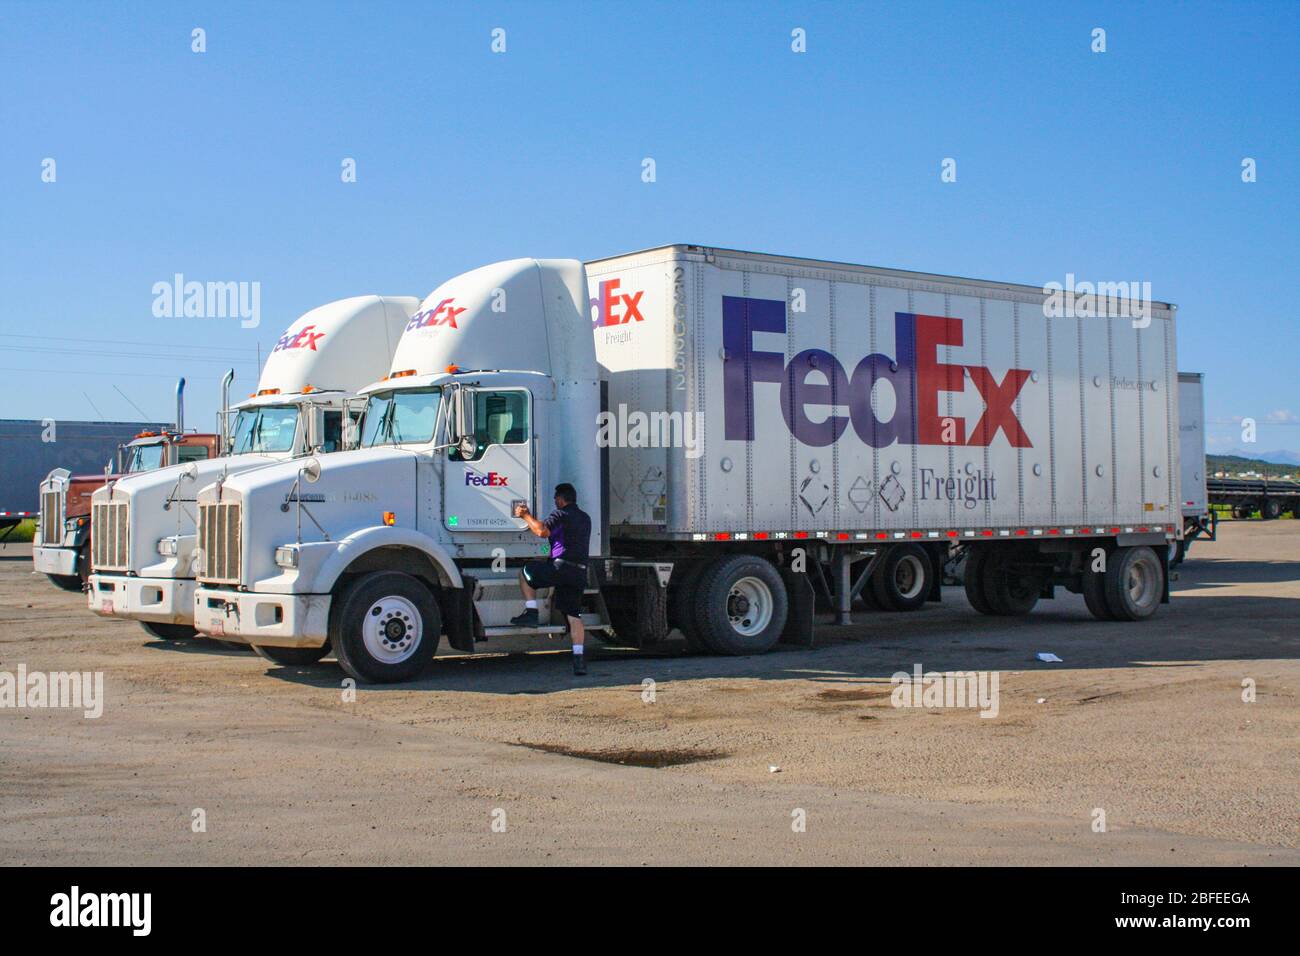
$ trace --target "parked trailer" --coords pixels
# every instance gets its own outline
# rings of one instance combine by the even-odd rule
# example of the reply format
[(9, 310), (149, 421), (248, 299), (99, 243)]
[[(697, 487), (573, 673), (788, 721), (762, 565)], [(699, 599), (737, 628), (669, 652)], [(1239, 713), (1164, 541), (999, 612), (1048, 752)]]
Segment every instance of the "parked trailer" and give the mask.
[(257, 390), (231, 409), (223, 389), (222, 429), (228, 455), (126, 478), (95, 492), (92, 507), (96, 541), (87, 595), (89, 608), (97, 614), (138, 620), (150, 635), (166, 640), (192, 638), (197, 490), (213, 480), (311, 453), (327, 454), (343, 448), (351, 426), (346, 406), (356, 390), (387, 371), (398, 339), (420, 301), (417, 297), (368, 296), (347, 298), (312, 309), (293, 322), (274, 346), (260, 375)]
[(135, 422), (104, 422), (0, 419), (0, 540), (7, 536), (19, 522), (38, 518), (40, 510), (40, 482), (57, 468), (80, 473), (112, 466), (119, 447), (141, 431), (156, 430), (165, 426), (159, 423)]
[(1180, 538), (1174, 306), (1115, 302), (1129, 317), (1078, 318), (1086, 302), (1049, 297), (1039, 288), (679, 244), (593, 262), (520, 259), (488, 265), (445, 282), (427, 298), (400, 341), (388, 379), (368, 386), (360, 450), (245, 473), (199, 492), (201, 566), (194, 615), (199, 630), (256, 645), (334, 651), (347, 673), (370, 682), (413, 679), (433, 655), (442, 632), (461, 651), (499, 634), (559, 632), (560, 623), (513, 629), (518, 565), (546, 550), (511, 510), (517, 500), (536, 512), (557, 482), (572, 482), (594, 523), (587, 626), (611, 640), (645, 647), (678, 626), (695, 649), (732, 654), (762, 652), (780, 640), (811, 643), (815, 570), (827, 566), (838, 621), (848, 621), (852, 598), (869, 586), (877, 602), (900, 611), (940, 598), (939, 568), (955, 553), (965, 557), (964, 587), (971, 604), (984, 614), (1022, 615), (1060, 586), (1081, 594), (1099, 619), (1142, 620), (1168, 600), (1166, 545)]
[(1242, 519), (1249, 518), (1257, 510), (1263, 520), (1274, 520), (1289, 510), (1295, 518), (1300, 519), (1300, 482), (1286, 479), (1252, 479), (1210, 478), (1207, 482), (1209, 500), (1212, 505), (1229, 506), (1234, 518)]
[(1179, 541), (1171, 544), (1170, 566), (1176, 566), (1183, 561), (1194, 540), (1203, 537), (1210, 542), (1217, 539), (1217, 515), (1210, 509), (1206, 481), (1204, 393), (1204, 373), (1178, 372), (1180, 459), (1180, 498), (1183, 523), (1183, 538)]

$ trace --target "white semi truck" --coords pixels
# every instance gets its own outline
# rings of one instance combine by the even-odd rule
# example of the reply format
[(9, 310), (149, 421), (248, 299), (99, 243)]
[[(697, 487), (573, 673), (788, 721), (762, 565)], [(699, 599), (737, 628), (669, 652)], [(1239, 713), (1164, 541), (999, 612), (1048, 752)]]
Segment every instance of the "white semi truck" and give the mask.
[[(412, 679), (427, 665), (443, 633), (457, 650), (519, 630), (507, 622), (520, 608), (517, 566), (546, 552), (512, 511), (517, 500), (544, 514), (554, 484), (570, 481), (593, 522), (587, 624), (611, 640), (645, 646), (679, 627), (695, 649), (729, 654), (763, 652), (779, 640), (811, 643), (815, 595), (829, 599), (842, 623), (865, 587), (880, 606), (905, 611), (940, 598), (941, 568), (956, 553), (963, 555), (965, 592), (977, 611), (1021, 615), (1060, 586), (1081, 594), (1100, 619), (1142, 620), (1168, 600), (1167, 547), (1181, 537), (1174, 307), (1163, 303), (1110, 302), (1124, 317), (1084, 317), (1089, 304), (1031, 287), (677, 244), (595, 262), (519, 259), (482, 267), (445, 282), (411, 316), (386, 379), (367, 386), (360, 449), (237, 474), (200, 490), (195, 626), (208, 634), (273, 649), (301, 663), (333, 651), (349, 675), (376, 683)], [(543, 603), (539, 634), (561, 631)]]
[(196, 492), (206, 484), (279, 461), (340, 450), (352, 428), (345, 405), (358, 388), (386, 372), (397, 343), (419, 298), (368, 295), (336, 301), (308, 311), (289, 326), (272, 350), (261, 373), (256, 392), (229, 409), (224, 394), (221, 427), (228, 455), (126, 477), (95, 492), (91, 504), (93, 568), (87, 589), (89, 609), (98, 614), (139, 620), (150, 635), (171, 640), (193, 636)]

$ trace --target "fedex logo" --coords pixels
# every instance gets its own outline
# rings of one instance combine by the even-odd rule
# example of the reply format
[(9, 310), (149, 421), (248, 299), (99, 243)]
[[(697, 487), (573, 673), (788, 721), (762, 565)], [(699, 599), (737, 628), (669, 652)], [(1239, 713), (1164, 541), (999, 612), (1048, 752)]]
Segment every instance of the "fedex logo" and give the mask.
[(294, 335), (288, 332), (279, 339), (273, 348), (272, 352), (302, 348), (308, 348), (313, 351), (317, 351), (317, 342), (327, 333), (314, 331), (316, 327), (312, 324), (304, 327)]
[[(645, 291), (641, 290), (631, 294), (623, 294), (619, 292), (621, 280), (617, 279), (604, 280), (598, 284), (598, 297), (589, 300), (591, 307), (594, 311), (593, 327), (625, 324), (635, 321), (643, 321), (643, 317), (639, 309), (639, 303)], [(621, 306), (622, 312), (615, 311)]]
[[(780, 384), (780, 407), (787, 427), (800, 442), (812, 446), (828, 446), (839, 440), (850, 423), (861, 440), (874, 448), (899, 444), (989, 446), (1000, 430), (1013, 447), (1033, 447), (1012, 406), (1031, 373), (1026, 369), (1010, 369), (1000, 383), (987, 367), (953, 365), (937, 362), (937, 347), (963, 345), (962, 320), (948, 317), (905, 313), (895, 313), (896, 359), (877, 353), (862, 358), (850, 376), (833, 354), (821, 349), (804, 349), (786, 367), (783, 353), (754, 351), (754, 332), (786, 333), (785, 301), (723, 296), (723, 342), (727, 357), (724, 367), (724, 419), (726, 440), (752, 441), (754, 436), (753, 396), (755, 383)], [(940, 392), (964, 392), (966, 371), (985, 404), (984, 413), (968, 433), (964, 419), (939, 416)], [(892, 385), (897, 407), (890, 421), (880, 421), (871, 405), (872, 389), (881, 379)], [(817, 422), (808, 415), (809, 406), (847, 406), (849, 415), (832, 414)], [(826, 382), (807, 380), (815, 370)]]
[(463, 307), (453, 307), (454, 297), (441, 300), (435, 308), (421, 311), (412, 316), (406, 327), (406, 331), (418, 328), (434, 326), (449, 326), (453, 328), (458, 328), (456, 317), (467, 310)]
[(508, 487), (508, 477), (493, 471), (486, 474), (480, 474), (467, 469), (465, 475), (465, 485), (500, 487)]

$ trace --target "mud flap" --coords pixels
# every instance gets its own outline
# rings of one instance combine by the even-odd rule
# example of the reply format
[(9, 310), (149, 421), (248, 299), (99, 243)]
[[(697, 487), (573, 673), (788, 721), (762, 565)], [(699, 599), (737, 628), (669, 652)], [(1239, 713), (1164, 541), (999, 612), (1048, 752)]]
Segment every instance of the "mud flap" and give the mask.
[(814, 627), (815, 595), (813, 586), (807, 573), (794, 572), (784, 566), (778, 569), (785, 584), (788, 597), (788, 612), (785, 626), (779, 639), (780, 643), (809, 647), (814, 646)]
[(477, 582), (473, 577), (462, 575), (463, 585), (460, 589), (445, 589), (440, 592), (440, 607), (443, 617), (443, 625), (450, 647), (467, 653), (473, 653), (475, 649), (474, 607), (473, 600)]

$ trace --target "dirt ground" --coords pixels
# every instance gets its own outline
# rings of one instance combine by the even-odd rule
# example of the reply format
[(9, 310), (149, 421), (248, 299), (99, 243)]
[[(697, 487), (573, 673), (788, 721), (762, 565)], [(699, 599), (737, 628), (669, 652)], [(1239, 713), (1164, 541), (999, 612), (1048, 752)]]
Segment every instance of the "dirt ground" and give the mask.
[[(1300, 707), (1300, 520), (1224, 522), (1218, 543), (1198, 543), (1180, 573), (1173, 602), (1145, 624), (1097, 623), (1078, 597), (1064, 593), (1021, 620), (976, 615), (957, 588), (918, 614), (857, 613), (851, 628), (819, 623), (818, 646), (747, 658), (686, 657), (678, 640), (652, 656), (592, 646), (589, 677), (572, 678), (567, 653), (515, 650), (463, 657), (443, 647), (426, 680), (398, 687), (360, 688), (349, 702), (336, 663), (289, 669), (201, 640), (175, 645), (151, 639), (135, 623), (103, 620), (32, 572), (28, 544), (0, 550), (0, 671), (103, 671), (106, 702), (99, 720), (61, 709), (0, 709), (0, 864), (518, 863), (731, 864), (1300, 864)], [(973, 709), (906, 709), (890, 706), (890, 676), (917, 664), (928, 670), (998, 671), (999, 715), (984, 719)], [(1039, 663), (1040, 651), (1056, 653), (1064, 663)], [(1247, 678), (1258, 696), (1242, 701)]]

